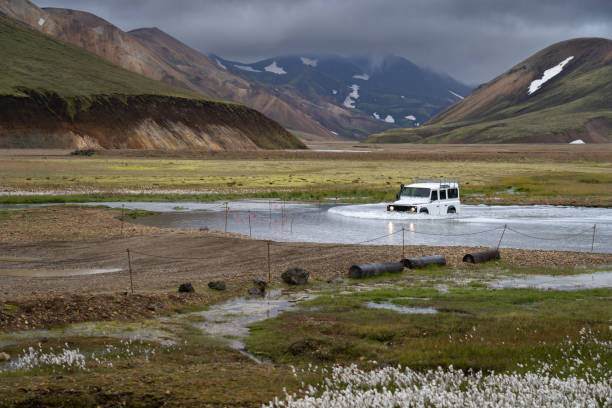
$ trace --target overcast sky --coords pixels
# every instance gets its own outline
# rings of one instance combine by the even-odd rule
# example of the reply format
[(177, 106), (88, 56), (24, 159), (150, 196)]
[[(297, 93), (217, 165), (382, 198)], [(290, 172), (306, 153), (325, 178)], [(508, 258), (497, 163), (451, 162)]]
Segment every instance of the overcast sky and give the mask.
[(38, 6), (72, 8), (91, 12), (126, 30), (144, 27), (157, 27), (204, 53), (216, 53), (225, 58), (247, 62), (280, 55), (331, 53), (347, 55), (382, 55), (390, 53), (406, 57), (417, 64), (445, 73), (470, 84), (486, 82), (537, 51), (555, 42), (577, 37), (597, 37), (612, 38), (612, 0), (312, 0), (33, 0)]

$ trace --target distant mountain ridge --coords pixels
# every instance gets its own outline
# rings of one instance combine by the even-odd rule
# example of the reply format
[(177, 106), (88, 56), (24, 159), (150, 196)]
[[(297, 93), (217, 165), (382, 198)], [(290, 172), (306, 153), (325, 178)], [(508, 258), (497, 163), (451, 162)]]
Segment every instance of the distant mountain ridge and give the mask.
[(576, 139), (581, 139), (588, 143), (612, 143), (612, 40), (600, 38), (579, 38), (553, 44), (521, 62), (499, 76), (475, 89), (473, 93), (430, 120), (425, 126), (417, 129), (395, 129), (370, 136), (366, 142), (471, 143), (567, 143)]
[(364, 57), (343, 57), (332, 55), (309, 55), (281, 56), (247, 64), (228, 60), (211, 53), (210, 57), (222, 67), (238, 75), (269, 85), (281, 87), (294, 87), (301, 95), (311, 100), (326, 100), (355, 112), (360, 112), (387, 125), (418, 126), (471, 92), (471, 87), (461, 83), (448, 76), (419, 67), (405, 58), (390, 55), (380, 59)]

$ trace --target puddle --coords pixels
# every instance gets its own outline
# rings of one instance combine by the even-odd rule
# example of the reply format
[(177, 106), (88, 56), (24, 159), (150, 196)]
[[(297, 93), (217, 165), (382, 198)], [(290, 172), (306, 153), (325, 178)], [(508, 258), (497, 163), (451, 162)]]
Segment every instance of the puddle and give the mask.
[(408, 314), (435, 314), (439, 312), (435, 309), (430, 307), (421, 308), (417, 307), (402, 306), (391, 303), (386, 302), (380, 303), (372, 302), (368, 302), (365, 307), (376, 309), (383, 309), (395, 311), (399, 313)]
[(58, 277), (81, 276), (120, 272), (124, 270), (121, 268), (98, 268), (96, 269), (80, 269), (76, 270), (70, 269), (14, 269), (0, 270), (0, 275), (4, 276), (40, 277)]
[(167, 346), (176, 344), (176, 340), (170, 332), (163, 330), (163, 327), (152, 326), (146, 323), (135, 323), (125, 324), (114, 322), (92, 322), (94, 323), (76, 324), (59, 329), (43, 330), (27, 330), (8, 333), (4, 334), (0, 334), (0, 348), (10, 345), (19, 344), (44, 342), (45, 339), (77, 336), (84, 337), (108, 337), (122, 339), (137, 340), (147, 342), (155, 342)]
[(249, 357), (260, 362), (257, 358), (246, 352), (243, 340), (249, 333), (248, 326), (261, 321), (278, 316), (282, 312), (289, 310), (296, 304), (304, 300), (312, 299), (317, 296), (303, 293), (297, 294), (284, 294), (279, 290), (270, 290), (265, 297), (244, 297), (232, 299), (224, 303), (211, 306), (208, 310), (192, 313), (207, 320), (193, 324), (208, 334), (226, 339), (231, 347), (242, 352)]
[(493, 282), (489, 285), (495, 288), (532, 288), (544, 290), (563, 290), (567, 291), (588, 289), (605, 288), (612, 287), (612, 272), (600, 272), (589, 274), (585, 274), (564, 276), (536, 275), (518, 279), (513, 279)]

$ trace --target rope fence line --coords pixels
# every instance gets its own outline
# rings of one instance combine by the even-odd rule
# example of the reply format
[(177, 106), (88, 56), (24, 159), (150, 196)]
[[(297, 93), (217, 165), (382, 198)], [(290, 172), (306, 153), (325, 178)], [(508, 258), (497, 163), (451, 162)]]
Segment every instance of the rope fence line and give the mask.
[(507, 230), (511, 231), (520, 235), (522, 235), (533, 239), (551, 241), (555, 241), (561, 238), (570, 238), (582, 235), (588, 232), (590, 232), (595, 228), (591, 227), (590, 228), (578, 233), (565, 235), (559, 235), (553, 238), (541, 237), (534, 236), (526, 233), (521, 232), (507, 226)]
[[(479, 231), (455, 234), (417, 231), (413, 228), (407, 229), (402, 224), (402, 228), (390, 233), (357, 242), (336, 244), (319, 243), (315, 244), (282, 242), (269, 240), (257, 240), (267, 246), (262, 249), (263, 254), (267, 251), (267, 255), (249, 257), (249, 262), (258, 261), (267, 261), (268, 280), (270, 281), (273, 262), (270, 247), (298, 248), (302, 250), (313, 249), (333, 249), (366, 244), (381, 240), (402, 233), (401, 251), (403, 259), (405, 250), (405, 233), (429, 236), (454, 237), (469, 236), (489, 233), (503, 229), (497, 248), (500, 247), (506, 231), (512, 232), (527, 237), (538, 240), (549, 241), (580, 236), (592, 231), (591, 252), (594, 249), (596, 226), (577, 233), (560, 235), (553, 238), (535, 236), (510, 227), (506, 225)], [(112, 254), (127, 254), (127, 264), (130, 281), (130, 290), (134, 294), (134, 275), (138, 265), (134, 265), (133, 255), (176, 261), (209, 261), (216, 260), (220, 262), (230, 263), (234, 260), (238, 261), (235, 256), (247, 253), (259, 252), (258, 247), (235, 250), (232, 256), (221, 256), (217, 255), (202, 257), (170, 256), (155, 254), (128, 248), (122, 251), (109, 251), (98, 257), (102, 260)], [(233, 211), (232, 215), (236, 222), (246, 225), (245, 220), (233, 214), (248, 213), (248, 220), (249, 236), (253, 236), (251, 219), (267, 223), (271, 226), (273, 222), (272, 215), (281, 215), (280, 225), (291, 223), (291, 233), (293, 230), (294, 216), (288, 213), (285, 201), (281, 202), (275, 201), (275, 207), (280, 211), (273, 211), (272, 201), (268, 201), (268, 208), (256, 211), (250, 210)], [(226, 240), (233, 237), (227, 236), (228, 220), (231, 211), (227, 201), (218, 205), (208, 207), (207, 210), (224, 209), (225, 221), (225, 236), (219, 236), (209, 235), (208, 239)], [(91, 245), (65, 249), (70, 251), (96, 249), (100, 250), (99, 243)], [(49, 264), (50, 262), (42, 260), (20, 260), (15, 263), (38, 264)], [(124, 209), (122, 205), (120, 237), (124, 239)], [(275, 219), (273, 224), (279, 224), (279, 220)], [(257, 201), (258, 205), (266, 202)], [(310, 223), (304, 223), (308, 225), (319, 225)], [(396, 220), (400, 222), (411, 220)], [(89, 261), (97, 258), (88, 258)], [(276, 263), (281, 262), (280, 258)]]

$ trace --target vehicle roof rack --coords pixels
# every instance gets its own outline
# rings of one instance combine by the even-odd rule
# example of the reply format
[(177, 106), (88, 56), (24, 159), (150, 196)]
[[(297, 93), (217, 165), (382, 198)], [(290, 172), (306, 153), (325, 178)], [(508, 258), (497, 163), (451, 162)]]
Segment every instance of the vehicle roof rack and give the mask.
[(413, 183), (431, 183), (440, 184), (440, 186), (446, 185), (447, 186), (453, 183), (460, 184), (460, 179), (458, 178), (445, 178), (441, 179), (421, 178), (415, 178), (414, 180), (413, 178)]

